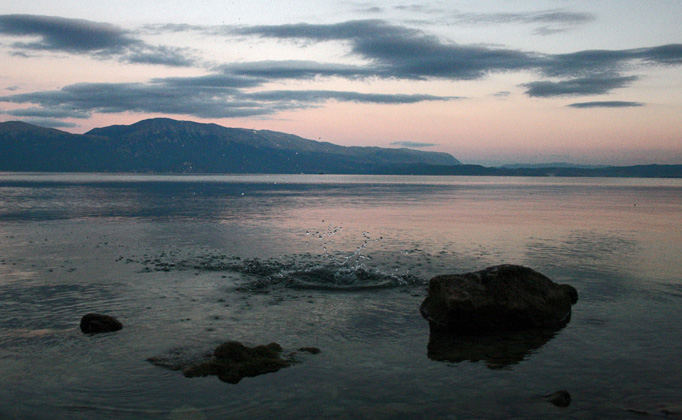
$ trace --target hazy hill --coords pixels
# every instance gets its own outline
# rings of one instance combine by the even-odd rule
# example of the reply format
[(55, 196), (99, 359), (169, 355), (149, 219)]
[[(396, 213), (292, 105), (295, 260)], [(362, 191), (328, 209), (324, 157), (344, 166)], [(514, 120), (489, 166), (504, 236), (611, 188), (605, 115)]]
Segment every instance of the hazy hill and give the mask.
[(161, 118), (145, 120), (131, 125), (118, 125), (94, 129), (82, 136), (19, 122), (0, 123), (0, 171), (69, 171), (239, 173), (371, 173), (396, 165), (437, 165), (449, 166), (461, 164), (449, 154), (405, 149), (390, 149), (374, 147), (345, 147), (306, 139), (293, 135), (271, 131), (228, 128), (213, 124), (205, 124)]

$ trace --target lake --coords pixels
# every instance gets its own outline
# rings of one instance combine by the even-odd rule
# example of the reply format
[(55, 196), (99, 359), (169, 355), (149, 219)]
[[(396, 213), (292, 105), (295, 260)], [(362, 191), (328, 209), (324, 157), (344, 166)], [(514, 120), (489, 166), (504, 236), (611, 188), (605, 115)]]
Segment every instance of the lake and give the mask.
[[(27, 419), (455, 419), (640, 418), (645, 411), (653, 417), (682, 418), (682, 190), (682, 180), (663, 179), (258, 175), (231, 176), (1, 173), (0, 182), (0, 419)], [(569, 324), (551, 336), (529, 341), (521, 353), (500, 361), (483, 346), (479, 356), (450, 361), (433, 357), (428, 323), (418, 313), (429, 279), (436, 274), (469, 272), (500, 264), (521, 264), (537, 270), (557, 282), (572, 284), (580, 293)], [(191, 378), (147, 360), (187, 360), (203, 354), (230, 339), (253, 345), (278, 342), (287, 353), (308, 345), (320, 348), (321, 354), (296, 353), (297, 364), (277, 372), (226, 383), (214, 376)], [(91, 311), (113, 315), (125, 325), (120, 332), (84, 336), (78, 327), (81, 316)], [(555, 407), (542, 396), (566, 389), (573, 398), (568, 408)]]

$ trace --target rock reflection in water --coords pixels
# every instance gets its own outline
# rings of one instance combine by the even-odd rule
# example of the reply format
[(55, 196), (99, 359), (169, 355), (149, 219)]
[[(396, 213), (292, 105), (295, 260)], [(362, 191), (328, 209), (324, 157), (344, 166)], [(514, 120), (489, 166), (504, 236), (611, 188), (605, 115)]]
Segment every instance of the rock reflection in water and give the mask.
[(437, 361), (459, 363), (465, 361), (477, 362), (484, 361), (490, 369), (504, 369), (523, 361), (532, 353), (549, 341), (558, 333), (559, 329), (534, 329), (514, 332), (480, 336), (464, 335), (431, 330), (429, 342), (427, 348), (427, 354), (430, 359)]

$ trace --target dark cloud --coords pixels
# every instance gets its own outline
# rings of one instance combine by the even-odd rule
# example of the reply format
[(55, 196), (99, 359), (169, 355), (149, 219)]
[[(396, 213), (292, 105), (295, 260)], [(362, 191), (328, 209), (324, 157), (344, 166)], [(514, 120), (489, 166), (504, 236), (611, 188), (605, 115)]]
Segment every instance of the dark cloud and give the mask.
[(359, 8), (355, 11), (361, 13), (366, 13), (375, 14), (382, 13), (386, 10), (384, 8), (377, 6), (368, 6), (366, 7)]
[(549, 10), (533, 12), (509, 13), (459, 13), (455, 15), (455, 19), (458, 23), (475, 24), (508, 24), (512, 23), (529, 24), (539, 23), (546, 24), (563, 24), (574, 25), (587, 23), (596, 20), (595, 16), (589, 13), (574, 12), (555, 9)]
[(430, 5), (420, 4), (410, 4), (408, 5), (398, 5), (394, 7), (395, 10), (404, 11), (412, 13), (433, 14), (442, 14), (447, 12), (440, 8), (435, 8)]
[(331, 24), (312, 24), (304, 23), (277, 25), (263, 25), (236, 27), (229, 29), (233, 33), (243, 35), (254, 35), (266, 37), (285, 39), (303, 39), (319, 41), (365, 39), (395, 35), (403, 36), (408, 33), (419, 33), (419, 31), (395, 25), (391, 25), (381, 20), (357, 20)]
[(0, 33), (5, 35), (39, 37), (40, 41), (12, 44), (23, 49), (58, 51), (77, 53), (99, 51), (118, 51), (141, 42), (132, 37), (125, 31), (111, 24), (49, 16), (21, 15), (0, 15)]
[(568, 31), (571, 28), (563, 27), (558, 27), (543, 26), (536, 28), (533, 32), (534, 34), (544, 36), (554, 35), (554, 34)]
[(382, 75), (378, 68), (370, 66), (362, 66), (326, 63), (321, 63), (312, 61), (292, 60), (284, 60), (282, 61), (267, 61), (240, 63), (236, 63), (222, 66), (220, 70), (227, 74), (270, 79), (308, 79), (318, 77), (340, 77), (348, 79), (355, 79)]
[(117, 113), (124, 112), (157, 113), (181, 115), (192, 115), (203, 118), (241, 117), (271, 114), (277, 110), (265, 108), (259, 103), (251, 101), (240, 101), (228, 92), (197, 89), (190, 86), (175, 86), (171, 83), (81, 83), (67, 86), (59, 90), (19, 94), (0, 97), (0, 101), (16, 103), (30, 103), (39, 105), (47, 110), (68, 108), (84, 112)]
[(56, 119), (46, 118), (27, 118), (22, 120), (22, 121), (30, 124), (47, 128), (70, 128), (77, 127), (77, 124), (71, 122), (67, 122)]
[(35, 56), (36, 55), (26, 53), (21, 51), (14, 51), (10, 52), (10, 55), (14, 57), (26, 58), (30, 58)]
[(0, 15), (0, 35), (16, 37), (39, 38), (25, 42), (15, 42), (9, 45), (16, 50), (12, 54), (19, 56), (31, 56), (26, 51), (39, 51), (62, 52), (77, 54), (89, 54), (99, 58), (116, 58), (129, 63), (158, 64), (170, 66), (186, 66), (193, 65), (196, 60), (187, 49), (150, 45), (134, 37), (132, 33), (111, 24), (91, 21), (50, 16), (22, 15)]
[(682, 44), (670, 44), (651, 48), (646, 48), (627, 50), (632, 58), (636, 58), (652, 64), (665, 65), (678, 65), (682, 64)]
[(314, 90), (310, 91), (273, 91), (247, 92), (242, 89), (258, 86), (263, 80), (219, 74), (194, 77), (157, 78), (147, 83), (82, 83), (70, 85), (58, 90), (8, 95), (0, 98), (0, 102), (36, 104), (41, 107), (9, 111), (14, 116), (76, 117), (94, 112), (105, 113), (129, 112), (191, 115), (202, 118), (225, 118), (269, 115), (284, 110), (307, 108), (331, 100), (350, 102), (386, 104), (408, 104), (426, 101), (444, 101), (456, 98), (427, 95), (379, 94), (339, 91)]
[(576, 78), (554, 82), (552, 81), (538, 81), (521, 85), (527, 88), (526, 92), (527, 96), (536, 97), (574, 96), (587, 95), (595, 95), (607, 93), (614, 89), (627, 86), (639, 78), (636, 76), (610, 76), (598, 75), (593, 77)]
[[(232, 33), (285, 40), (290, 39), (314, 42), (345, 41), (350, 45), (351, 53), (368, 61), (371, 65), (339, 68), (333, 65), (313, 65), (309, 62), (289, 62), (281, 67), (274, 63), (263, 63), (260, 75), (272, 77), (303, 77), (321, 76), (362, 77), (373, 76), (385, 78), (412, 79), (445, 78), (458, 80), (482, 78), (489, 73), (522, 70), (536, 71), (548, 76), (577, 78), (582, 76), (621, 72), (643, 62), (656, 65), (682, 65), (682, 44), (674, 44), (655, 47), (625, 50), (591, 50), (565, 54), (552, 55), (479, 45), (463, 45), (445, 41), (419, 30), (391, 24), (381, 20), (362, 20), (330, 24), (314, 24), (262, 25), (229, 29)], [(488, 15), (485, 19), (510, 20), (533, 22), (586, 22), (593, 18), (589, 14), (549, 11), (530, 14), (502, 14)], [(250, 64), (246, 64), (241, 70), (243, 74), (257, 74), (257, 68), (249, 68)], [(268, 75), (268, 64), (274, 64)]]
[[(331, 100), (351, 102), (389, 104), (452, 100), (458, 98), (427, 95), (382, 94), (321, 90), (288, 90), (252, 91), (272, 81), (337, 77), (351, 80), (371, 78), (407, 80), (478, 80), (493, 72), (524, 71), (550, 78), (525, 84), (526, 94), (533, 97), (573, 96), (605, 94), (633, 83), (638, 77), (623, 74), (642, 65), (682, 65), (682, 45), (678, 44), (627, 50), (595, 50), (553, 55), (482, 45), (464, 45), (446, 41), (423, 31), (378, 20), (361, 20), (329, 24), (305, 24), (241, 26), (158, 25), (145, 29), (151, 31), (199, 31), (226, 36), (245, 36), (309, 42), (342, 42), (349, 47), (351, 56), (363, 59), (366, 64), (356, 65), (295, 60), (234, 63), (215, 68), (215, 73), (197, 77), (156, 78), (146, 83), (79, 83), (58, 90), (1, 96), (0, 101), (40, 106), (11, 112), (44, 112), (43, 116), (54, 116), (65, 110), (88, 114), (92, 112), (112, 113), (121, 112), (160, 113), (215, 118), (269, 115), (285, 109), (302, 109)], [(174, 65), (190, 65), (194, 60), (190, 52), (184, 49), (150, 45), (138, 40), (130, 33), (111, 25), (71, 19), (18, 15), (0, 16), (0, 34), (37, 37), (33, 51), (42, 49), (71, 52), (87, 52), (102, 57), (114, 57), (121, 61)], [(495, 19), (535, 22), (577, 22), (589, 20), (589, 16), (564, 12), (546, 12), (528, 16), (495, 15)], [(89, 29), (94, 34), (91, 40), (80, 40)]]
[(588, 50), (567, 54), (547, 55), (541, 68), (545, 74), (560, 76), (596, 73), (602, 73), (608, 71), (620, 71), (631, 67), (639, 62), (655, 65), (682, 65), (682, 44), (670, 44), (656, 47), (622, 50)]
[(646, 104), (640, 102), (620, 101), (595, 101), (591, 102), (574, 103), (567, 106), (577, 108), (613, 108), (636, 107), (641, 107)]
[[(232, 31), (241, 35), (253, 35), (281, 39), (297, 39), (320, 42), (325, 41), (340, 40), (349, 41), (352, 53), (372, 62), (370, 75), (388, 78), (421, 79), (432, 77), (462, 79), (474, 79), (479, 78), (492, 71), (518, 70), (533, 67), (532, 63), (538, 59), (535, 55), (515, 50), (480, 46), (445, 43), (435, 37), (418, 30), (390, 24), (380, 20), (362, 20), (326, 25), (302, 24), (280, 25), (266, 25), (236, 28)], [(357, 76), (364, 77), (368, 72), (364, 70)]]
[(19, 117), (27, 117), (50, 118), (58, 119), (59, 118), (90, 118), (91, 113), (73, 109), (55, 107), (51, 108), (37, 108), (33, 107), (31, 108), (10, 110), (5, 112), (8, 115)]
[(244, 95), (245, 97), (263, 101), (291, 102), (308, 103), (320, 103), (330, 100), (334, 100), (348, 102), (368, 103), (385, 104), (409, 104), (427, 101), (443, 101), (456, 99), (460, 98), (427, 95), (387, 94), (364, 93), (343, 91), (315, 90), (302, 90), (298, 91), (290, 90), (279, 90), (277, 91), (268, 91), (260, 92)]
[[(279, 25), (233, 26), (155, 25), (156, 30), (179, 31), (191, 30), (216, 35), (257, 37), (308, 42), (321, 42), (340, 41), (349, 46), (351, 55), (364, 59), (368, 64), (354, 65), (295, 60), (250, 62), (225, 65), (219, 69), (225, 74), (270, 79), (309, 79), (319, 77), (339, 77), (349, 79), (370, 78), (426, 80), (436, 78), (455, 80), (480, 79), (491, 73), (511, 71), (530, 71), (550, 77), (577, 80), (565, 80), (556, 87), (566, 86), (571, 94), (580, 94), (581, 89), (576, 87), (568, 89), (569, 85), (608, 74), (623, 78), (622, 73), (643, 64), (658, 65), (682, 65), (682, 44), (676, 44), (626, 50), (591, 50), (552, 55), (484, 45), (464, 45), (446, 41), (420, 30), (378, 20), (357, 20), (330, 24), (313, 24), (303, 23)], [(531, 23), (546, 24), (537, 31), (553, 32), (565, 30), (557, 24), (581, 24), (595, 20), (591, 14), (558, 10), (548, 10), (537, 12), (521, 13), (457, 14), (459, 21), (473, 23)], [(413, 4), (398, 7), (406, 11), (429, 13), (436, 11), (428, 6)], [(614, 79), (615, 83), (600, 83), (602, 87), (614, 86), (602, 91), (605, 92), (625, 84)], [(541, 91), (550, 82), (536, 82)], [(586, 89), (586, 94), (592, 94), (593, 89)]]
[(636, 58), (627, 50), (586, 50), (573, 53), (547, 56), (543, 61), (541, 71), (548, 76), (568, 77), (596, 73), (615, 72), (622, 71), (624, 67)]
[(438, 145), (434, 143), (415, 142), (413, 141), (397, 141), (395, 142), (391, 142), (390, 145), (392, 145), (410, 148), (426, 148), (436, 146)]
[(408, 22), (426, 25), (436, 24), (441, 25), (474, 25), (478, 26), (485, 25), (515, 24), (530, 25), (543, 25), (536, 28), (532, 33), (545, 36), (567, 31), (596, 20), (596, 16), (590, 13), (568, 11), (563, 9), (555, 9), (527, 12), (514, 12), (479, 13), (449, 12), (443, 9), (421, 4), (395, 6), (395, 10), (417, 14), (428, 15), (428, 19), (412, 19)]
[(121, 61), (136, 64), (147, 64), (162, 65), (176, 67), (188, 67), (197, 64), (197, 60), (189, 49), (163, 46), (140, 45), (132, 48), (120, 57)]
[(205, 32), (214, 31), (216, 27), (212, 26), (193, 25), (187, 24), (175, 24), (170, 23), (166, 24), (151, 24), (145, 25), (140, 28), (141, 33), (156, 35), (162, 34), (173, 33), (189, 32), (194, 31), (207, 33)]
[(209, 89), (214, 90), (219, 89), (224, 91), (237, 92), (237, 89), (242, 88), (256, 87), (261, 85), (268, 81), (267, 79), (227, 74), (209, 74), (209, 75), (190, 77), (173, 77), (152, 79), (151, 82), (157, 84), (162, 84), (170, 87), (177, 88)]

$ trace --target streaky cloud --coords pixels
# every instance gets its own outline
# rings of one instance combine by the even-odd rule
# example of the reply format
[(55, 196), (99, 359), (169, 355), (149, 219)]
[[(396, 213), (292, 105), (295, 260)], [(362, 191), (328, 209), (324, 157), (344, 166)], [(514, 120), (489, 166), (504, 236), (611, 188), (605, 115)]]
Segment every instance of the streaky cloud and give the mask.
[[(351, 57), (363, 59), (365, 64), (346, 64), (299, 60), (261, 61), (225, 64), (214, 69), (214, 73), (201, 76), (157, 78), (144, 83), (86, 83), (70, 85), (59, 90), (4, 96), (0, 101), (33, 104), (51, 110), (70, 107), (81, 112), (158, 112), (197, 116), (201, 118), (269, 115), (284, 109), (304, 108), (330, 100), (380, 104), (451, 100), (459, 98), (421, 95), (385, 94), (313, 90), (246, 91), (273, 81), (288, 80), (309, 80), (332, 77), (353, 80), (372, 78), (400, 80), (479, 80), (493, 73), (528, 71), (547, 79), (524, 84), (528, 96), (541, 98), (603, 94), (625, 87), (638, 80), (638, 76), (623, 74), (640, 66), (669, 66), (682, 64), (682, 43), (626, 50), (588, 50), (565, 54), (546, 54), (501, 47), (455, 43), (420, 30), (375, 19), (325, 24), (299, 23), (295, 24), (242, 26), (152, 25), (147, 29), (161, 31), (206, 31), (217, 35), (317, 42), (341, 42), (349, 48)], [(171, 66), (189, 66), (198, 63), (189, 49), (150, 45), (134, 37), (132, 33), (111, 25), (81, 20), (29, 15), (0, 15), (0, 34), (38, 38), (26, 51), (48, 50), (87, 53), (97, 58), (113, 58), (126, 63), (141, 63)], [(530, 17), (499, 16), (495, 18), (539, 22), (586, 21), (590, 18), (562, 11), (548, 12)], [(87, 28), (94, 28), (94, 38), (83, 42), (78, 39)]]
[(305, 23), (282, 25), (265, 25), (236, 28), (232, 29), (236, 34), (249, 35), (279, 39), (298, 39), (321, 42), (336, 40), (344, 40), (350, 43), (352, 53), (371, 62), (376, 76), (387, 78), (410, 79), (442, 78), (463, 79), (477, 79), (492, 71), (519, 70), (537, 66), (538, 55), (515, 50), (474, 45), (462, 45), (451, 43), (445, 43), (436, 37), (419, 30), (391, 24), (381, 20), (359, 20), (326, 25)]
[(191, 66), (197, 62), (188, 49), (172, 47), (150, 45), (135, 37), (133, 33), (108, 23), (96, 22), (80, 19), (34, 15), (0, 15), (0, 35), (16, 37), (40, 38), (36, 41), (14, 42), (9, 45), (14, 49), (13, 55), (28, 57), (32, 56), (26, 51), (39, 52), (64, 52), (72, 54), (89, 54), (95, 58), (105, 59), (116, 58), (123, 62), (172, 66)]
[(347, 102), (385, 104), (410, 104), (427, 101), (444, 101), (458, 99), (454, 97), (412, 94), (388, 94), (322, 90), (294, 91), (289, 90), (249, 92), (243, 90), (261, 85), (264, 80), (224, 74), (210, 74), (204, 76), (159, 78), (153, 79), (147, 83), (80, 83), (69, 85), (57, 90), (15, 94), (0, 97), (0, 102), (37, 105), (38, 107), (10, 111), (13, 115), (76, 118), (82, 115), (94, 113), (119, 113), (124, 112), (190, 115), (202, 118), (221, 118), (267, 116), (283, 110), (305, 109), (332, 100)]
[(134, 45), (141, 41), (132, 38), (128, 32), (108, 23), (93, 22), (80, 19), (74, 19), (50, 16), (26, 15), (0, 15), (0, 34), (15, 36), (37, 36), (41, 39), (36, 42), (18, 43), (12, 44), (24, 49), (75, 52), (108, 51), (119, 51), (124, 48)]
[(546, 56), (540, 67), (543, 73), (552, 76), (567, 76), (594, 73), (603, 73), (609, 71), (613, 72), (622, 71), (624, 67), (629, 67), (639, 62), (655, 65), (677, 65), (682, 64), (682, 44), (670, 44), (655, 47), (621, 50), (588, 50), (565, 54), (550, 55)]
[(394, 35), (403, 35), (408, 32), (418, 33), (419, 31), (395, 25), (391, 25), (382, 20), (358, 20), (329, 24), (313, 24), (305, 23), (274, 25), (261, 25), (237, 27), (232, 28), (231, 32), (241, 35), (252, 35), (283, 39), (304, 39), (320, 41), (362, 39)]
[(594, 14), (581, 12), (571, 12), (560, 9), (553, 9), (544, 11), (528, 12), (506, 13), (502, 12), (498, 13), (459, 13), (454, 16), (457, 23), (476, 24), (507, 24), (512, 23), (531, 24), (535, 23), (552, 24), (557, 23), (574, 25), (586, 23), (596, 20)]
[[(655, 65), (682, 65), (682, 45), (674, 44), (645, 48), (622, 50), (588, 50), (565, 54), (544, 54), (505, 48), (498, 48), (481, 45), (465, 45), (444, 41), (423, 31), (389, 23), (382, 20), (357, 20), (331, 24), (312, 24), (260, 25), (231, 28), (233, 34), (254, 36), (284, 40), (292, 39), (316, 42), (343, 41), (348, 43), (352, 54), (368, 61), (371, 65), (340, 68), (311, 65), (310, 62), (289, 62), (279, 66), (275, 63), (270, 71), (265, 64), (260, 68), (262, 76), (279, 77), (308, 77), (333, 75), (348, 78), (374, 76), (382, 78), (409, 79), (421, 80), (435, 78), (458, 80), (475, 80), (495, 72), (522, 71), (535, 71), (551, 77), (577, 78), (609, 73), (617, 74), (640, 63)], [(530, 17), (515, 17), (515, 19), (534, 21), (587, 21), (590, 17), (562, 12), (548, 12)], [(243, 65), (241, 71), (256, 74), (256, 67), (248, 63)], [(232, 71), (240, 71), (237, 66)]]
[(669, 44), (656, 47), (629, 50), (633, 57), (637, 58), (649, 63), (664, 65), (678, 65), (682, 64), (682, 44)]
[(642, 102), (620, 101), (593, 101), (591, 102), (574, 103), (567, 106), (569, 107), (576, 108), (616, 108), (637, 107), (641, 107), (646, 105)]
[(164, 24), (147, 24), (140, 27), (140, 32), (146, 34), (157, 35), (169, 33), (176, 33), (196, 31), (197, 32), (208, 32), (208, 28), (214, 28), (214, 27), (202, 25), (181, 24), (169, 23)]
[(224, 65), (219, 68), (222, 72), (233, 75), (255, 77), (270, 79), (308, 79), (318, 77), (340, 77), (348, 79), (357, 79), (384, 75), (385, 73), (375, 67), (351, 65), (332, 63), (322, 63), (313, 61), (301, 60), (282, 60), (280, 61), (264, 61), (240, 63), (235, 63)]
[(542, 26), (537, 28), (532, 32), (536, 35), (546, 36), (553, 35), (559, 33), (566, 32), (571, 29), (570, 28), (564, 27), (558, 27)]
[(266, 83), (269, 79), (227, 74), (209, 74), (209, 75), (189, 77), (176, 77), (156, 78), (151, 80), (151, 83), (160, 84), (176, 88), (186, 88), (220, 90), (230, 90), (237, 93), (237, 89), (244, 88), (256, 87)]
[(369, 13), (374, 14), (383, 13), (385, 10), (385, 8), (378, 6), (368, 6), (366, 7), (357, 9), (356, 11), (362, 13)]
[(275, 91), (265, 91), (244, 95), (245, 97), (258, 100), (275, 101), (289, 101), (315, 103), (324, 102), (330, 100), (335, 100), (349, 102), (385, 104), (410, 104), (427, 101), (445, 101), (462, 98), (413, 94), (409, 95), (405, 94), (382, 94), (324, 90), (279, 90)]
[[(578, 82), (572, 79), (592, 78), (607, 74), (623, 77), (622, 73), (644, 65), (682, 65), (682, 44), (673, 44), (644, 48), (620, 50), (587, 50), (564, 54), (547, 54), (508, 48), (450, 42), (423, 31), (378, 19), (365, 19), (326, 24), (301, 23), (276, 25), (231, 26), (156, 25), (157, 30), (179, 31), (190, 30), (224, 36), (242, 36), (318, 43), (335, 41), (342, 42), (350, 48), (350, 55), (363, 59), (368, 64), (354, 65), (296, 60), (268, 61), (233, 63), (224, 65), (218, 69), (226, 74), (256, 77), (272, 80), (283, 79), (295, 79), (304, 80), (319, 77), (338, 77), (350, 80), (375, 77), (384, 79), (413, 80), (443, 79), (450, 80), (478, 80), (493, 72), (530, 71), (549, 77), (564, 79), (563, 86)], [(560, 9), (525, 13), (459, 14), (459, 18), (474, 22), (536, 23), (545, 25), (536, 30), (548, 34), (567, 29), (556, 24), (578, 24), (593, 21), (595, 17), (587, 13), (571, 12)], [(429, 13), (430, 7), (416, 4), (400, 6), (401, 9)], [(577, 95), (582, 90), (575, 86), (569, 91)], [(539, 91), (547, 82), (537, 81)], [(592, 94), (592, 89), (585, 88), (586, 94)]]
[(610, 76), (598, 75), (593, 77), (576, 78), (562, 81), (542, 81), (532, 82), (520, 85), (527, 88), (526, 94), (531, 97), (544, 97), (542, 98), (561, 96), (575, 96), (604, 94), (609, 92), (614, 89), (628, 86), (631, 83), (639, 79), (637, 76)]
[(523, 12), (458, 12), (449, 12), (441, 8), (418, 4), (406, 5), (394, 6), (395, 10), (417, 14), (428, 15), (427, 19), (413, 18), (407, 21), (424, 25), (438, 24), (443, 25), (453, 25), (485, 26), (506, 24), (527, 25), (543, 25), (534, 29), (533, 34), (545, 36), (568, 31), (585, 24), (592, 22), (598, 18), (592, 13), (570, 11), (563, 9), (553, 9)]
[(180, 115), (191, 115), (203, 118), (218, 118), (259, 116), (273, 114), (276, 110), (257, 102), (240, 100), (230, 91), (226, 92), (197, 89), (191, 86), (175, 86), (158, 83), (80, 83), (66, 86), (58, 90), (19, 94), (0, 97), (0, 101), (15, 103), (30, 103), (39, 105), (47, 110), (69, 108), (83, 112), (116, 113), (126, 112), (147, 113), (160, 113)]
[(55, 107), (47, 109), (45, 108), (29, 107), (31, 108), (9, 110), (4, 112), (8, 115), (19, 117), (49, 118), (55, 119), (64, 118), (74, 118), (85, 119), (90, 117), (92, 113), (66, 108), (61, 108)]
[(30, 124), (39, 126), (47, 128), (72, 128), (79, 126), (75, 123), (62, 121), (58, 119), (46, 118), (26, 118), (22, 121)]
[(182, 48), (162, 46), (157, 46), (143, 45), (132, 48), (127, 52), (121, 56), (121, 60), (133, 64), (145, 64), (162, 65), (174, 67), (189, 67), (195, 65), (198, 61), (187, 48)]
[(394, 6), (395, 10), (405, 11), (411, 13), (434, 14), (441, 14), (446, 13), (444, 9), (434, 7), (430, 5), (413, 3), (408, 5), (400, 5)]
[(425, 148), (437, 146), (437, 144), (433, 143), (418, 142), (412, 141), (394, 141), (396, 142), (391, 142), (390, 145), (399, 146), (409, 148)]

